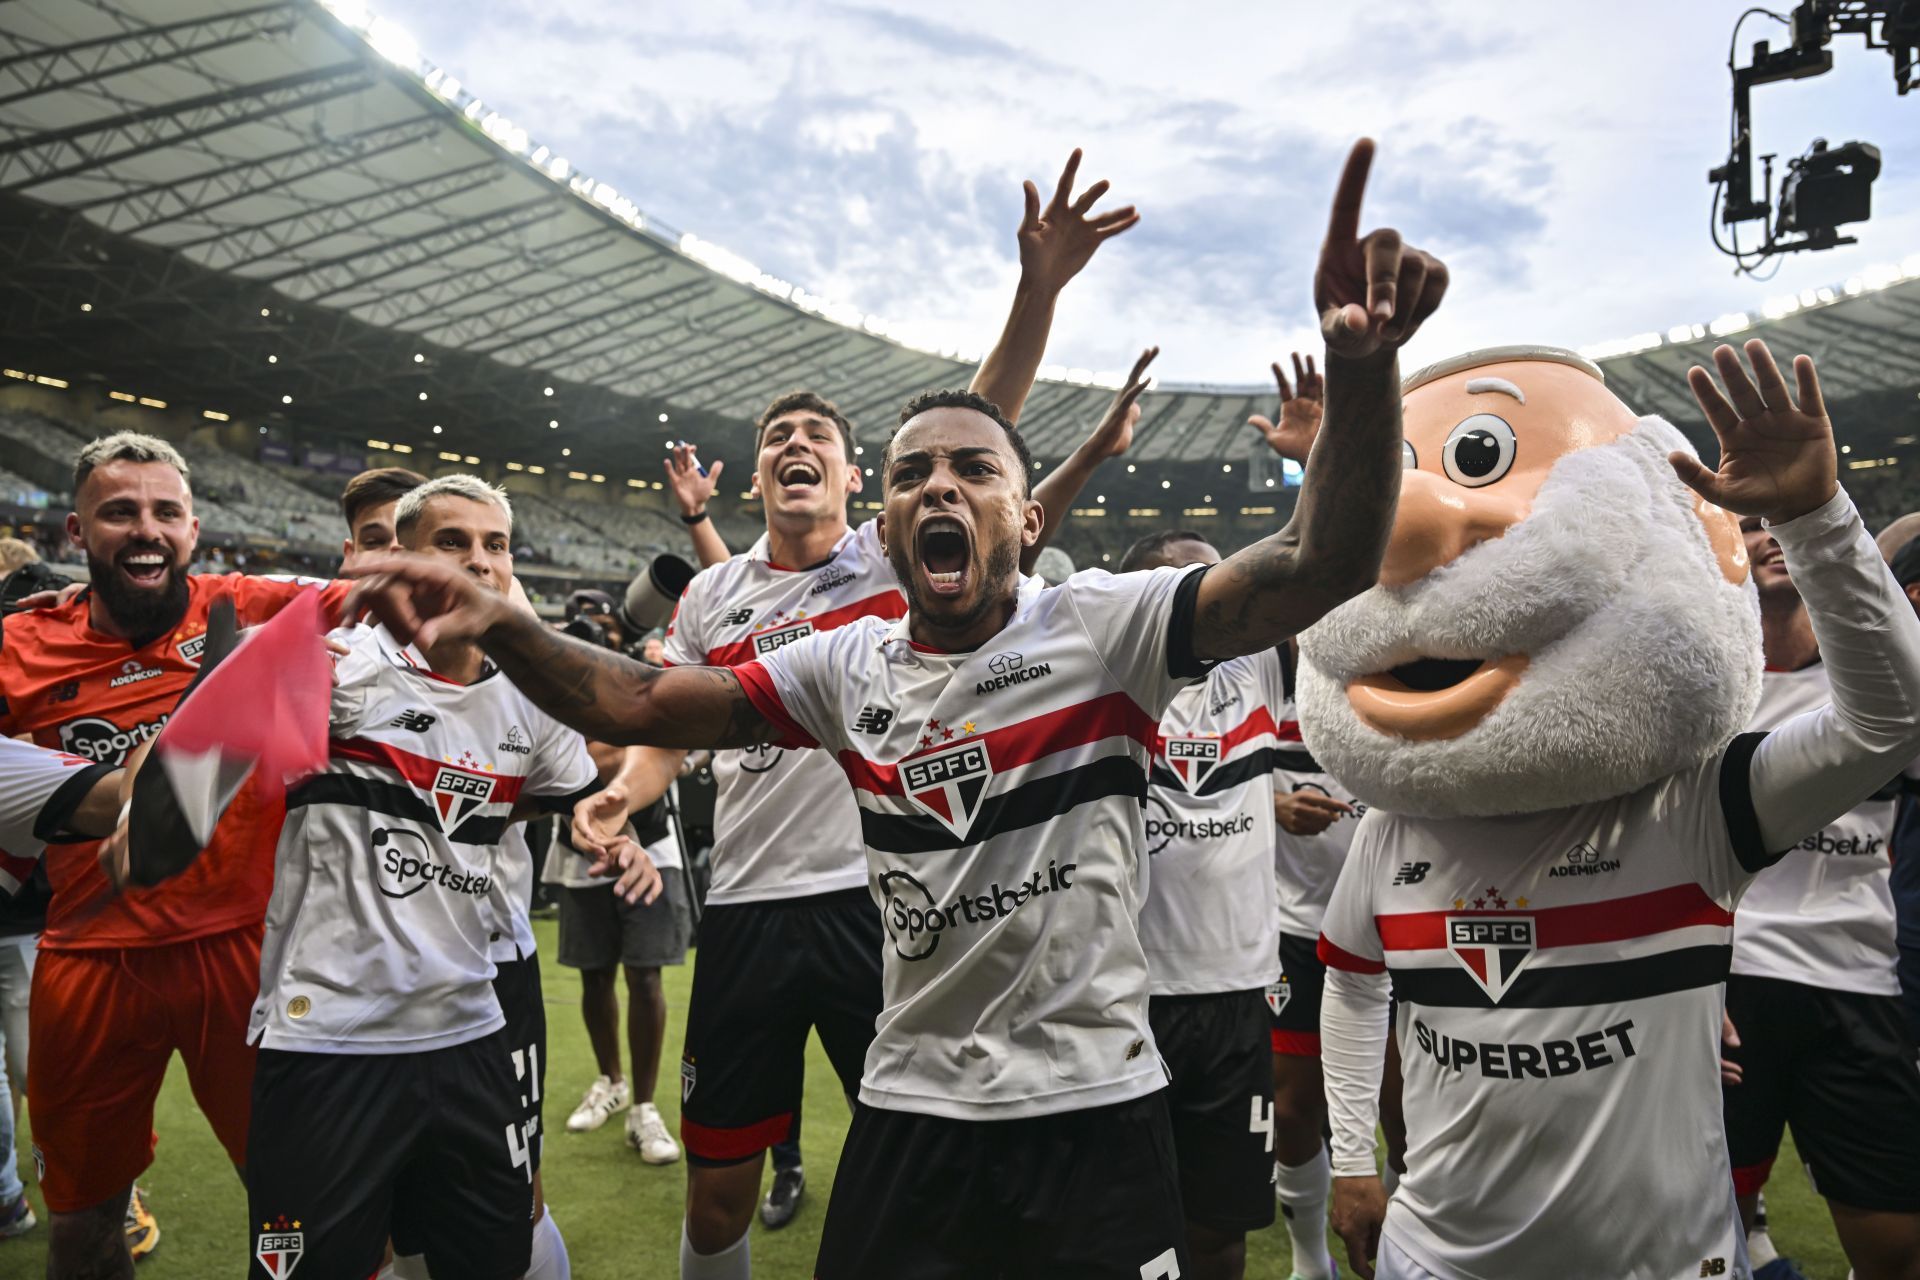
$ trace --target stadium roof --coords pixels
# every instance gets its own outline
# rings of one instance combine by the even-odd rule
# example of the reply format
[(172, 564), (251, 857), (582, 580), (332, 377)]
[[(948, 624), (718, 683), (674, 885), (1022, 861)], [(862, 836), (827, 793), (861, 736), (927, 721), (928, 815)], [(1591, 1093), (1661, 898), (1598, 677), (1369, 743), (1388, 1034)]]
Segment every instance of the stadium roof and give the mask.
[[(650, 219), (630, 197), (580, 172), (422, 57), (403, 32), (347, 0), (14, 0), (0, 7), (0, 206), (4, 363), (76, 383), (89, 382), (359, 444), (371, 436), (429, 451), (445, 441), (492, 461), (551, 461), (568, 447), (575, 467), (631, 473), (669, 437), (711, 438), (752, 418), (774, 392), (809, 384), (833, 396), (874, 436), (911, 392), (967, 379), (970, 354), (916, 350), (893, 326), (759, 272), (745, 257)], [(1700, 431), (1683, 375), (1723, 335), (1755, 328), (1819, 359), (1832, 399), (1872, 405), (1856, 429), (1906, 437), (1920, 428), (1920, 253), (1837, 286), (1769, 302), (1761, 315), (1738, 313), (1590, 349), (1629, 402)], [(1147, 396), (1134, 462), (1191, 465), (1250, 456), (1246, 415), (1271, 409), (1269, 388), (1168, 385)], [(1111, 392), (1090, 371), (1056, 371), (1031, 398), (1022, 424), (1038, 457), (1059, 458), (1100, 415)]]

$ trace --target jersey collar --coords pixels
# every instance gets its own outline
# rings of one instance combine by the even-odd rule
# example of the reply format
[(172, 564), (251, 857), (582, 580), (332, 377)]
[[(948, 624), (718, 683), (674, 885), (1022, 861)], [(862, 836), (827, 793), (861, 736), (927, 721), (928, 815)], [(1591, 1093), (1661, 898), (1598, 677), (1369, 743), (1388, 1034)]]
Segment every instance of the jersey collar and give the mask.
[(747, 559), (764, 564), (778, 572), (810, 572), (823, 567), (837, 558), (857, 535), (857, 526), (850, 524), (826, 559), (815, 565), (798, 567), (780, 565), (772, 561), (770, 551), (770, 533), (763, 533), (747, 553)]
[[(434, 671), (423, 652), (414, 644), (402, 644), (382, 624), (375, 629), (381, 649), (392, 665), (430, 679), (456, 687), (469, 687)], [(492, 661), (484, 656), (480, 674), (472, 684), (477, 684), (491, 677), (498, 669)]]
[[(881, 646), (884, 650), (898, 646), (902, 652), (962, 659), (979, 650), (951, 652), (914, 641), (910, 633), (911, 610), (891, 623), (882, 635)], [(1039, 577), (1021, 574), (1017, 585), (1015, 609), (1003, 630), (1011, 628), (1019, 622), (1043, 592), (1050, 589), (1045, 581)]]

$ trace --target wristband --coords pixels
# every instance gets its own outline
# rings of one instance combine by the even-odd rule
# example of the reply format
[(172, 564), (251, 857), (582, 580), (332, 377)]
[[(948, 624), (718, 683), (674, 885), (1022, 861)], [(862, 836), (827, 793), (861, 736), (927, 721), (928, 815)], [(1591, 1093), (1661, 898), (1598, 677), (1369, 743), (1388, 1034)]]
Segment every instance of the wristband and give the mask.
[(705, 521), (710, 517), (707, 510), (703, 509), (691, 515), (682, 514), (680, 518), (684, 525), (693, 526)]

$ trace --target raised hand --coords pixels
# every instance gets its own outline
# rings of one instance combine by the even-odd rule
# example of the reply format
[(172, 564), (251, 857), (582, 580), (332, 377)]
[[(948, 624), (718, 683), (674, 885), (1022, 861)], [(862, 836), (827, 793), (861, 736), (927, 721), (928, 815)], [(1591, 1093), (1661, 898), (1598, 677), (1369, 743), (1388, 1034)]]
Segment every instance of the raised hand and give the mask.
[(683, 515), (693, 516), (705, 509), (717, 487), (724, 465), (724, 461), (717, 461), (702, 475), (695, 445), (683, 441), (671, 448), (669, 457), (665, 461), (666, 485), (678, 503)]
[(1128, 230), (1140, 220), (1133, 205), (1090, 216), (1091, 207), (1111, 186), (1106, 180), (1097, 181), (1075, 199), (1071, 191), (1083, 153), (1077, 147), (1068, 159), (1051, 199), (1043, 210), (1037, 186), (1031, 181), (1024, 182), (1025, 212), (1017, 234), (1023, 277), (1056, 293), (1083, 268), (1103, 242)]
[(1142, 413), (1137, 399), (1152, 381), (1144, 374), (1147, 367), (1159, 353), (1157, 345), (1142, 352), (1129, 374), (1125, 385), (1115, 396), (1101, 421), (1089, 437), (1084, 447), (1098, 460), (1106, 460), (1124, 454), (1131, 446), (1134, 430)]
[(1753, 373), (1750, 377), (1732, 346), (1720, 345), (1711, 358), (1728, 390), (1723, 394), (1710, 373), (1697, 365), (1688, 371), (1689, 384), (1720, 444), (1718, 469), (1710, 469), (1690, 454), (1676, 450), (1669, 459), (1680, 479), (1708, 501), (1741, 516), (1761, 516), (1771, 523), (1782, 523), (1820, 507), (1837, 493), (1837, 458), (1831, 423), (1827, 416), (1814, 363), (1806, 354), (1795, 357), (1797, 402), (1765, 343), (1757, 337), (1744, 345)]
[(1363, 138), (1354, 145), (1340, 179), (1314, 279), (1314, 296), (1323, 335), (1331, 354), (1358, 359), (1399, 348), (1439, 306), (1448, 285), (1448, 270), (1438, 258), (1403, 243), (1399, 231), (1384, 228), (1359, 236), (1359, 219), (1366, 183), (1375, 150), (1373, 140)]
[(1291, 355), (1296, 379), (1291, 387), (1280, 364), (1276, 361), (1271, 367), (1278, 387), (1279, 405), (1274, 419), (1254, 414), (1247, 422), (1259, 431), (1273, 450), (1282, 457), (1304, 465), (1318, 432), (1324, 407), (1324, 379), (1315, 368), (1314, 357), (1310, 354), (1304, 358), (1297, 352)]

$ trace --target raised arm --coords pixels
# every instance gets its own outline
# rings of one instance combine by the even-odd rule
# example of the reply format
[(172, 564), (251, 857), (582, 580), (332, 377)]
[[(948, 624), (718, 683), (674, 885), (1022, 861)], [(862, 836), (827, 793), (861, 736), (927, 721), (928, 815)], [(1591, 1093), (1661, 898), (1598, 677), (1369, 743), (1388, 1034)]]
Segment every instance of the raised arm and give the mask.
[(477, 642), (508, 678), (545, 712), (594, 741), (676, 747), (741, 747), (773, 742), (779, 732), (754, 709), (733, 673), (724, 668), (686, 667), (662, 670), (554, 632), (458, 570), (420, 557), (392, 556), (353, 571), (361, 579), (346, 602), (351, 616), (364, 609), (375, 614), (397, 637), (426, 646), (445, 638)]
[(573, 810), (570, 835), (576, 850), (604, 857), (632, 815), (659, 801), (678, 775), (688, 752), (683, 750), (642, 746), (625, 747), (619, 766), (602, 791), (581, 799)]
[(1745, 344), (1751, 378), (1730, 346), (1716, 348), (1713, 360), (1728, 390), (1724, 396), (1704, 368), (1690, 369), (1689, 382), (1722, 446), (1718, 469), (1710, 470), (1690, 454), (1675, 453), (1671, 459), (1678, 475), (1705, 499), (1741, 516), (1762, 516), (1781, 548), (1796, 588), (1805, 602), (1832, 690), (1832, 703), (1783, 723), (1758, 743), (1747, 769), (1760, 847), (1740, 850), (1743, 863), (1764, 863), (1865, 800), (1920, 755), (1920, 623), (1838, 481), (1835, 445), (1813, 361), (1803, 354), (1794, 360), (1797, 400), (1762, 340)]
[(724, 466), (724, 461), (715, 461), (710, 468), (703, 471), (697, 457), (695, 445), (684, 441), (673, 447), (665, 462), (666, 482), (679, 507), (683, 523), (687, 525), (701, 569), (725, 562), (731, 554), (707, 512)]
[(1083, 154), (1076, 148), (1069, 158), (1050, 201), (1043, 210), (1036, 186), (1030, 181), (1024, 183), (1025, 211), (1017, 234), (1022, 271), (1008, 318), (999, 340), (979, 368), (969, 388), (998, 405), (1009, 421), (1017, 422), (1043, 359), (1058, 296), (1067, 283), (1084, 267), (1103, 242), (1128, 230), (1140, 220), (1131, 204), (1102, 214), (1089, 214), (1094, 203), (1109, 189), (1109, 183), (1101, 179), (1075, 199), (1071, 190)]
[(1353, 147), (1337, 192), (1313, 284), (1326, 346), (1326, 400), (1323, 427), (1312, 447), (1300, 497), (1288, 525), (1209, 570), (1200, 587), (1192, 650), (1201, 658), (1224, 659), (1268, 649), (1311, 625), (1328, 611), (1375, 584), (1391, 531), (1400, 483), (1402, 432), (1397, 350), (1439, 305), (1447, 285), (1447, 270), (1438, 259), (1402, 243), (1399, 232), (1384, 228), (1359, 238), (1359, 214), (1374, 147), (1366, 138)]
[(1141, 353), (1121, 390), (1115, 395), (1101, 421), (1071, 455), (1034, 487), (1031, 497), (1043, 507), (1044, 517), (1039, 540), (1022, 551), (1021, 570), (1030, 573), (1041, 552), (1070, 516), (1072, 505), (1101, 463), (1125, 453), (1132, 443), (1134, 430), (1140, 417), (1139, 396), (1150, 383), (1145, 370), (1160, 351), (1156, 346)]
[(1274, 418), (1257, 415), (1250, 416), (1247, 422), (1258, 430), (1269, 446), (1281, 457), (1304, 466), (1318, 433), (1324, 410), (1324, 379), (1315, 367), (1312, 354), (1303, 357), (1296, 351), (1291, 357), (1296, 376), (1291, 386), (1279, 362), (1270, 365), (1278, 388), (1278, 405)]

